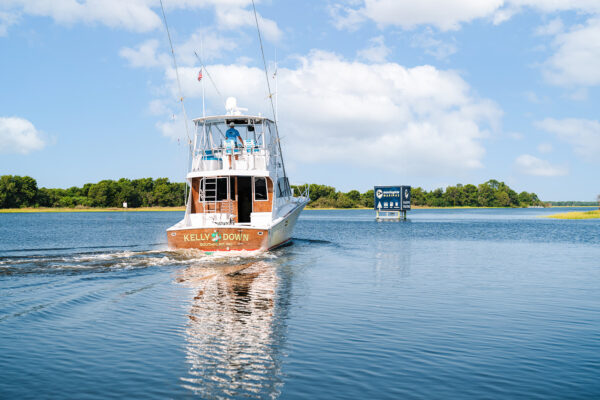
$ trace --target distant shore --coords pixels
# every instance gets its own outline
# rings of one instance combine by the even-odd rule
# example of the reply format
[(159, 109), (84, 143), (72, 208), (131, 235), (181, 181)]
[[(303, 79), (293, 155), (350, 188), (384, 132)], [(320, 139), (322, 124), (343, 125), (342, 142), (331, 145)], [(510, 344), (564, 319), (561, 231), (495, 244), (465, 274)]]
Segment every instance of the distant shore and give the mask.
[(56, 213), (79, 212), (151, 212), (174, 211), (185, 211), (185, 207), (150, 207), (128, 208), (103, 208), (99, 207), (95, 208), (94, 207), (84, 208), (70, 208), (62, 207), (52, 208), (40, 207), (38, 208), (29, 207), (23, 208), (0, 209), (0, 213)]
[[(412, 205), (410, 209), (442, 209), (440, 210), (447, 209), (528, 209), (528, 207), (485, 207), (467, 206), (459, 206), (439, 207), (419, 205)], [(320, 208), (306, 207), (306, 210), (373, 210), (373, 208), (362, 207), (348, 208)], [(542, 207), (545, 208), (595, 208), (598, 206), (550, 206), (548, 207)], [(536, 207), (529, 207), (530, 208), (536, 209)]]
[[(153, 207), (123, 208), (81, 207), (77, 208), (59, 207), (54, 208), (42, 207), (37, 208), (33, 207), (18, 208), (0, 209), (0, 213), (62, 213), (85, 212), (148, 212), (185, 211), (185, 206), (178, 207)], [(413, 204), (412, 209), (434, 209), (438, 210), (449, 209), (502, 209), (511, 207), (471, 207), (467, 206), (445, 207), (415, 206)], [(348, 208), (320, 208), (306, 207), (306, 210), (320, 210), (324, 211), (339, 210), (373, 210), (373, 208), (360, 207)], [(554, 218), (562, 218), (561, 216), (577, 213), (587, 213), (585, 212), (571, 212), (573, 213), (554, 214), (557, 216), (548, 216)], [(574, 206), (552, 206), (551, 208), (573, 208)], [(594, 208), (597, 206), (576, 206), (578, 208)], [(600, 217), (588, 216), (587, 218), (600, 218)], [(582, 218), (563, 218), (565, 219), (584, 219)]]

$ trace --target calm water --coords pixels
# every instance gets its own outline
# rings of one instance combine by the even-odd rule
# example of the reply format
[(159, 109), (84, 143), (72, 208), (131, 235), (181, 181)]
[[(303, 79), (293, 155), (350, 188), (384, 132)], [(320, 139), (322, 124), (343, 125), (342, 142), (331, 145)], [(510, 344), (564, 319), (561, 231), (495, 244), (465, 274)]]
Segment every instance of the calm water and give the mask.
[(564, 221), (538, 218), (555, 210), (414, 210), (408, 222), (376, 224), (373, 211), (307, 211), (299, 220), (292, 245), (268, 254), (218, 256), (166, 251), (164, 230), (182, 217), (180, 213), (0, 214), (0, 398), (255, 398), (528, 398), (600, 398), (600, 220)]

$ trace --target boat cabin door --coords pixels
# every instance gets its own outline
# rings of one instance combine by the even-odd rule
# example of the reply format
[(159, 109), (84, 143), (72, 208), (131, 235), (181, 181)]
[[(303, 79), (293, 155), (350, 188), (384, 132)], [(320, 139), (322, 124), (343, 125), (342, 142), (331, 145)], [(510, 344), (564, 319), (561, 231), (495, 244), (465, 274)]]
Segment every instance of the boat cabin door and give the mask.
[(237, 190), (238, 212), (238, 223), (251, 223), (252, 201), (252, 177), (247, 177), (237, 176)]

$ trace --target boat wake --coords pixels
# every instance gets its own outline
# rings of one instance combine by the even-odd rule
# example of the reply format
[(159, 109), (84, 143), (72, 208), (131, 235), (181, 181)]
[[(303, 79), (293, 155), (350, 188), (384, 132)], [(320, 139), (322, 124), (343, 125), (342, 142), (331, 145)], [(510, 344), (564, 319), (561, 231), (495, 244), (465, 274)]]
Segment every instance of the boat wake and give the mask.
[(160, 250), (138, 251), (126, 250), (108, 251), (78, 252), (46, 255), (0, 256), (0, 276), (35, 274), (66, 274), (101, 273), (125, 270), (136, 270), (153, 267), (208, 266), (215, 267), (233, 265), (243, 262), (250, 262), (264, 260), (277, 257), (274, 253), (268, 253), (260, 251), (246, 251), (206, 253), (194, 250), (178, 250), (174, 251)]

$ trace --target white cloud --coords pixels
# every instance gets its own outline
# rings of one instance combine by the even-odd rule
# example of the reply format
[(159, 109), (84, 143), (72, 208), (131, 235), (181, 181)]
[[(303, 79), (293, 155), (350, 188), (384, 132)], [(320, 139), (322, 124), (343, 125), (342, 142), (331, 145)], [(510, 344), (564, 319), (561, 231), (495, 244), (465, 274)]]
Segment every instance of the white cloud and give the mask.
[(474, 19), (491, 16), (495, 10), (503, 4), (503, 0), (464, 0), (448, 2), (443, 0), (423, 0), (416, 2), (388, 0), (365, 0), (364, 15), (382, 25), (392, 25), (401, 26), (407, 30), (423, 24), (436, 26), (441, 30), (455, 30), (459, 28), (461, 23), (468, 22)]
[(566, 86), (576, 85), (591, 86), (600, 85), (600, 18), (591, 18), (583, 25), (579, 25), (567, 32), (556, 35), (554, 43), (557, 49), (555, 53), (544, 63), (544, 76), (551, 84)]
[(195, 65), (198, 61), (194, 53), (196, 52), (198, 56), (202, 56), (205, 64), (210, 61), (221, 57), (224, 53), (233, 51), (237, 49), (238, 45), (234, 39), (223, 36), (211, 30), (199, 30), (195, 32), (184, 42), (176, 46), (175, 51), (179, 65)]
[(391, 52), (391, 50), (385, 45), (383, 36), (379, 36), (371, 39), (369, 47), (363, 49), (358, 51), (357, 55), (364, 60), (376, 63), (384, 63)]
[(0, 153), (16, 153), (25, 154), (42, 149), (46, 144), (42, 133), (36, 129), (32, 123), (25, 119), (14, 117), (0, 117)]
[(122, 48), (119, 53), (121, 57), (126, 59), (132, 67), (155, 67), (160, 66), (164, 67), (170, 63), (169, 57), (165, 54), (158, 54), (157, 50), (159, 46), (159, 41), (154, 39), (143, 42), (134, 49), (126, 47)]
[(542, 143), (538, 145), (537, 148), (540, 153), (545, 154), (549, 153), (553, 151), (553, 146), (549, 143)]
[(515, 166), (519, 172), (527, 175), (551, 177), (568, 175), (568, 168), (564, 166), (555, 166), (545, 160), (540, 159), (531, 155), (523, 154), (515, 159)]
[[(214, 32), (198, 31), (194, 33), (184, 42), (175, 46), (175, 52), (179, 66), (187, 66), (199, 63), (196, 54), (204, 57), (205, 62), (212, 60), (221, 56), (225, 51), (234, 51), (237, 47), (236, 42), (232, 39), (226, 38)], [(163, 68), (171, 65), (172, 61), (171, 56), (165, 52), (159, 52), (160, 41), (154, 39), (150, 39), (140, 44), (134, 48), (124, 47), (119, 52), (120, 56), (126, 59), (131, 67), (159, 67)]]
[(0, 37), (4, 36), (7, 34), (8, 28), (12, 25), (16, 24), (19, 20), (20, 18), (18, 13), (14, 13), (4, 12), (0, 10)]
[(580, 88), (574, 90), (569, 93), (568, 93), (564, 96), (575, 101), (584, 101), (588, 99), (589, 93), (588, 89), (585, 87), (578, 87)]
[(575, 152), (589, 161), (596, 162), (600, 162), (600, 122), (594, 120), (578, 119), (565, 119), (559, 120), (548, 118), (536, 123), (537, 127), (546, 131), (554, 134), (560, 139), (568, 143), (573, 147)]
[[(163, 135), (172, 139), (182, 142), (186, 143), (185, 139), (186, 135), (186, 130), (185, 121), (180, 114), (172, 114), (168, 121), (160, 121), (156, 123), (156, 126)], [(190, 121), (188, 128), (191, 131), (192, 126)]]
[(548, 22), (546, 25), (538, 27), (535, 32), (538, 35), (555, 35), (563, 32), (564, 28), (564, 24), (560, 18), (556, 18)]
[(356, 9), (339, 4), (329, 6), (329, 13), (333, 20), (334, 25), (336, 29), (343, 30), (353, 31), (357, 30), (360, 26), (366, 19), (362, 9)]
[(167, 105), (165, 100), (161, 99), (154, 99), (149, 103), (148, 108), (148, 112), (152, 115), (158, 116), (159, 115), (168, 114), (171, 112)]
[(457, 51), (456, 45), (453, 43), (444, 42), (434, 37), (433, 31), (428, 27), (425, 32), (414, 35), (411, 44), (414, 47), (420, 47), (424, 49), (426, 54), (431, 55), (440, 60), (445, 59)]
[(150, 7), (151, 1), (137, 0), (126, 1), (116, 0), (88, 0), (84, 2), (73, 0), (5, 0), (3, 7), (11, 7), (29, 15), (49, 17), (58, 23), (70, 25), (78, 22), (89, 23), (98, 23), (117, 28), (123, 28), (139, 32), (150, 31), (160, 26), (161, 22), (158, 16)]
[(507, 134), (509, 135), (508, 136), (514, 140), (522, 140), (524, 138), (523, 134), (522, 134), (518, 132), (511, 132)]
[[(218, 7), (216, 9), (217, 20), (219, 29), (237, 29), (241, 27), (254, 27), (255, 30), (256, 22), (253, 11), (240, 8)], [(274, 21), (265, 18), (258, 14), (258, 21), (262, 37), (272, 42), (278, 42), (282, 36), (282, 32)]]
[(538, 104), (542, 103), (542, 100), (535, 92), (531, 91), (527, 91), (523, 93), (524, 97), (530, 102), (534, 104)]
[(515, 7), (527, 7), (546, 13), (550, 13), (570, 10), (591, 13), (600, 12), (600, 3), (596, 0), (509, 0), (505, 2)]
[[(162, 19), (159, 2), (154, 0), (5, 0), (0, 3), (0, 35), (6, 31), (7, 26), (15, 23), (15, 16), (20, 13), (34, 16), (49, 17), (59, 24), (70, 25), (77, 23), (100, 24), (113, 28), (119, 28), (139, 32), (146, 32), (154, 30), (162, 26)], [(246, 10), (251, 4), (251, 0), (168, 0), (164, 4), (167, 11), (171, 9), (185, 9), (189, 10), (203, 8), (214, 7), (220, 29), (237, 29), (241, 27), (255, 26), (253, 11)], [(269, 19), (263, 18), (259, 13), (258, 17), (262, 32), (267, 40), (276, 41), (280, 39), (282, 34), (276, 23)]]
[[(392, 0), (364, 0), (360, 2), (341, 3), (331, 7), (334, 24), (339, 29), (356, 29), (361, 22), (370, 19), (381, 27), (392, 25), (410, 29), (423, 25), (427, 26), (429, 30), (422, 34), (415, 35), (412, 45), (424, 48), (427, 53), (442, 59), (456, 52), (456, 46), (436, 40), (431, 33), (431, 26), (443, 31), (457, 30), (464, 24), (480, 19), (487, 19), (496, 24), (502, 23), (523, 10), (531, 10), (544, 14), (566, 11), (574, 11), (590, 16), (585, 24), (579, 25), (566, 29), (560, 17), (550, 20), (547, 24), (536, 29), (536, 34), (554, 37), (553, 41), (556, 52), (542, 64), (543, 75), (548, 82), (554, 85), (570, 87), (575, 86), (595, 86), (600, 84), (600, 1), (596, 0), (457, 0), (453, 1), (439, 0), (402, 1)], [(573, 99), (579, 100), (586, 99), (579, 91)]]
[[(280, 129), (292, 159), (319, 163), (336, 162), (383, 168), (421, 175), (461, 172), (482, 167), (482, 161), (485, 151), (481, 141), (498, 128), (501, 111), (492, 101), (475, 97), (468, 84), (455, 72), (439, 70), (431, 66), (407, 68), (395, 63), (369, 64), (345, 60), (335, 54), (315, 51), (305, 57), (301, 57), (297, 68), (279, 68), (279, 102)], [(210, 65), (210, 71), (224, 97), (237, 96), (240, 106), (249, 108), (251, 113), (263, 112), (269, 114), (263, 70), (239, 65)], [(201, 89), (195, 80), (195, 68), (182, 68), (181, 75), (185, 98), (201, 97)], [(176, 87), (174, 74), (171, 68), (166, 76), (174, 98), (176, 97)], [(219, 104), (217, 112), (221, 112), (221, 97), (207, 93), (210, 104)]]
[(523, 9), (527, 8), (544, 13), (572, 10), (587, 13), (595, 13), (600, 12), (600, 3), (596, 0), (456, 0), (452, 1), (440, 0), (405, 1), (391, 0), (364, 0), (357, 4), (339, 4), (332, 7), (334, 23), (338, 29), (354, 28), (365, 19), (370, 19), (381, 26), (399, 26), (405, 29), (411, 29), (420, 25), (431, 25), (443, 31), (459, 29), (462, 24), (478, 19), (486, 18), (496, 24), (504, 22)]

